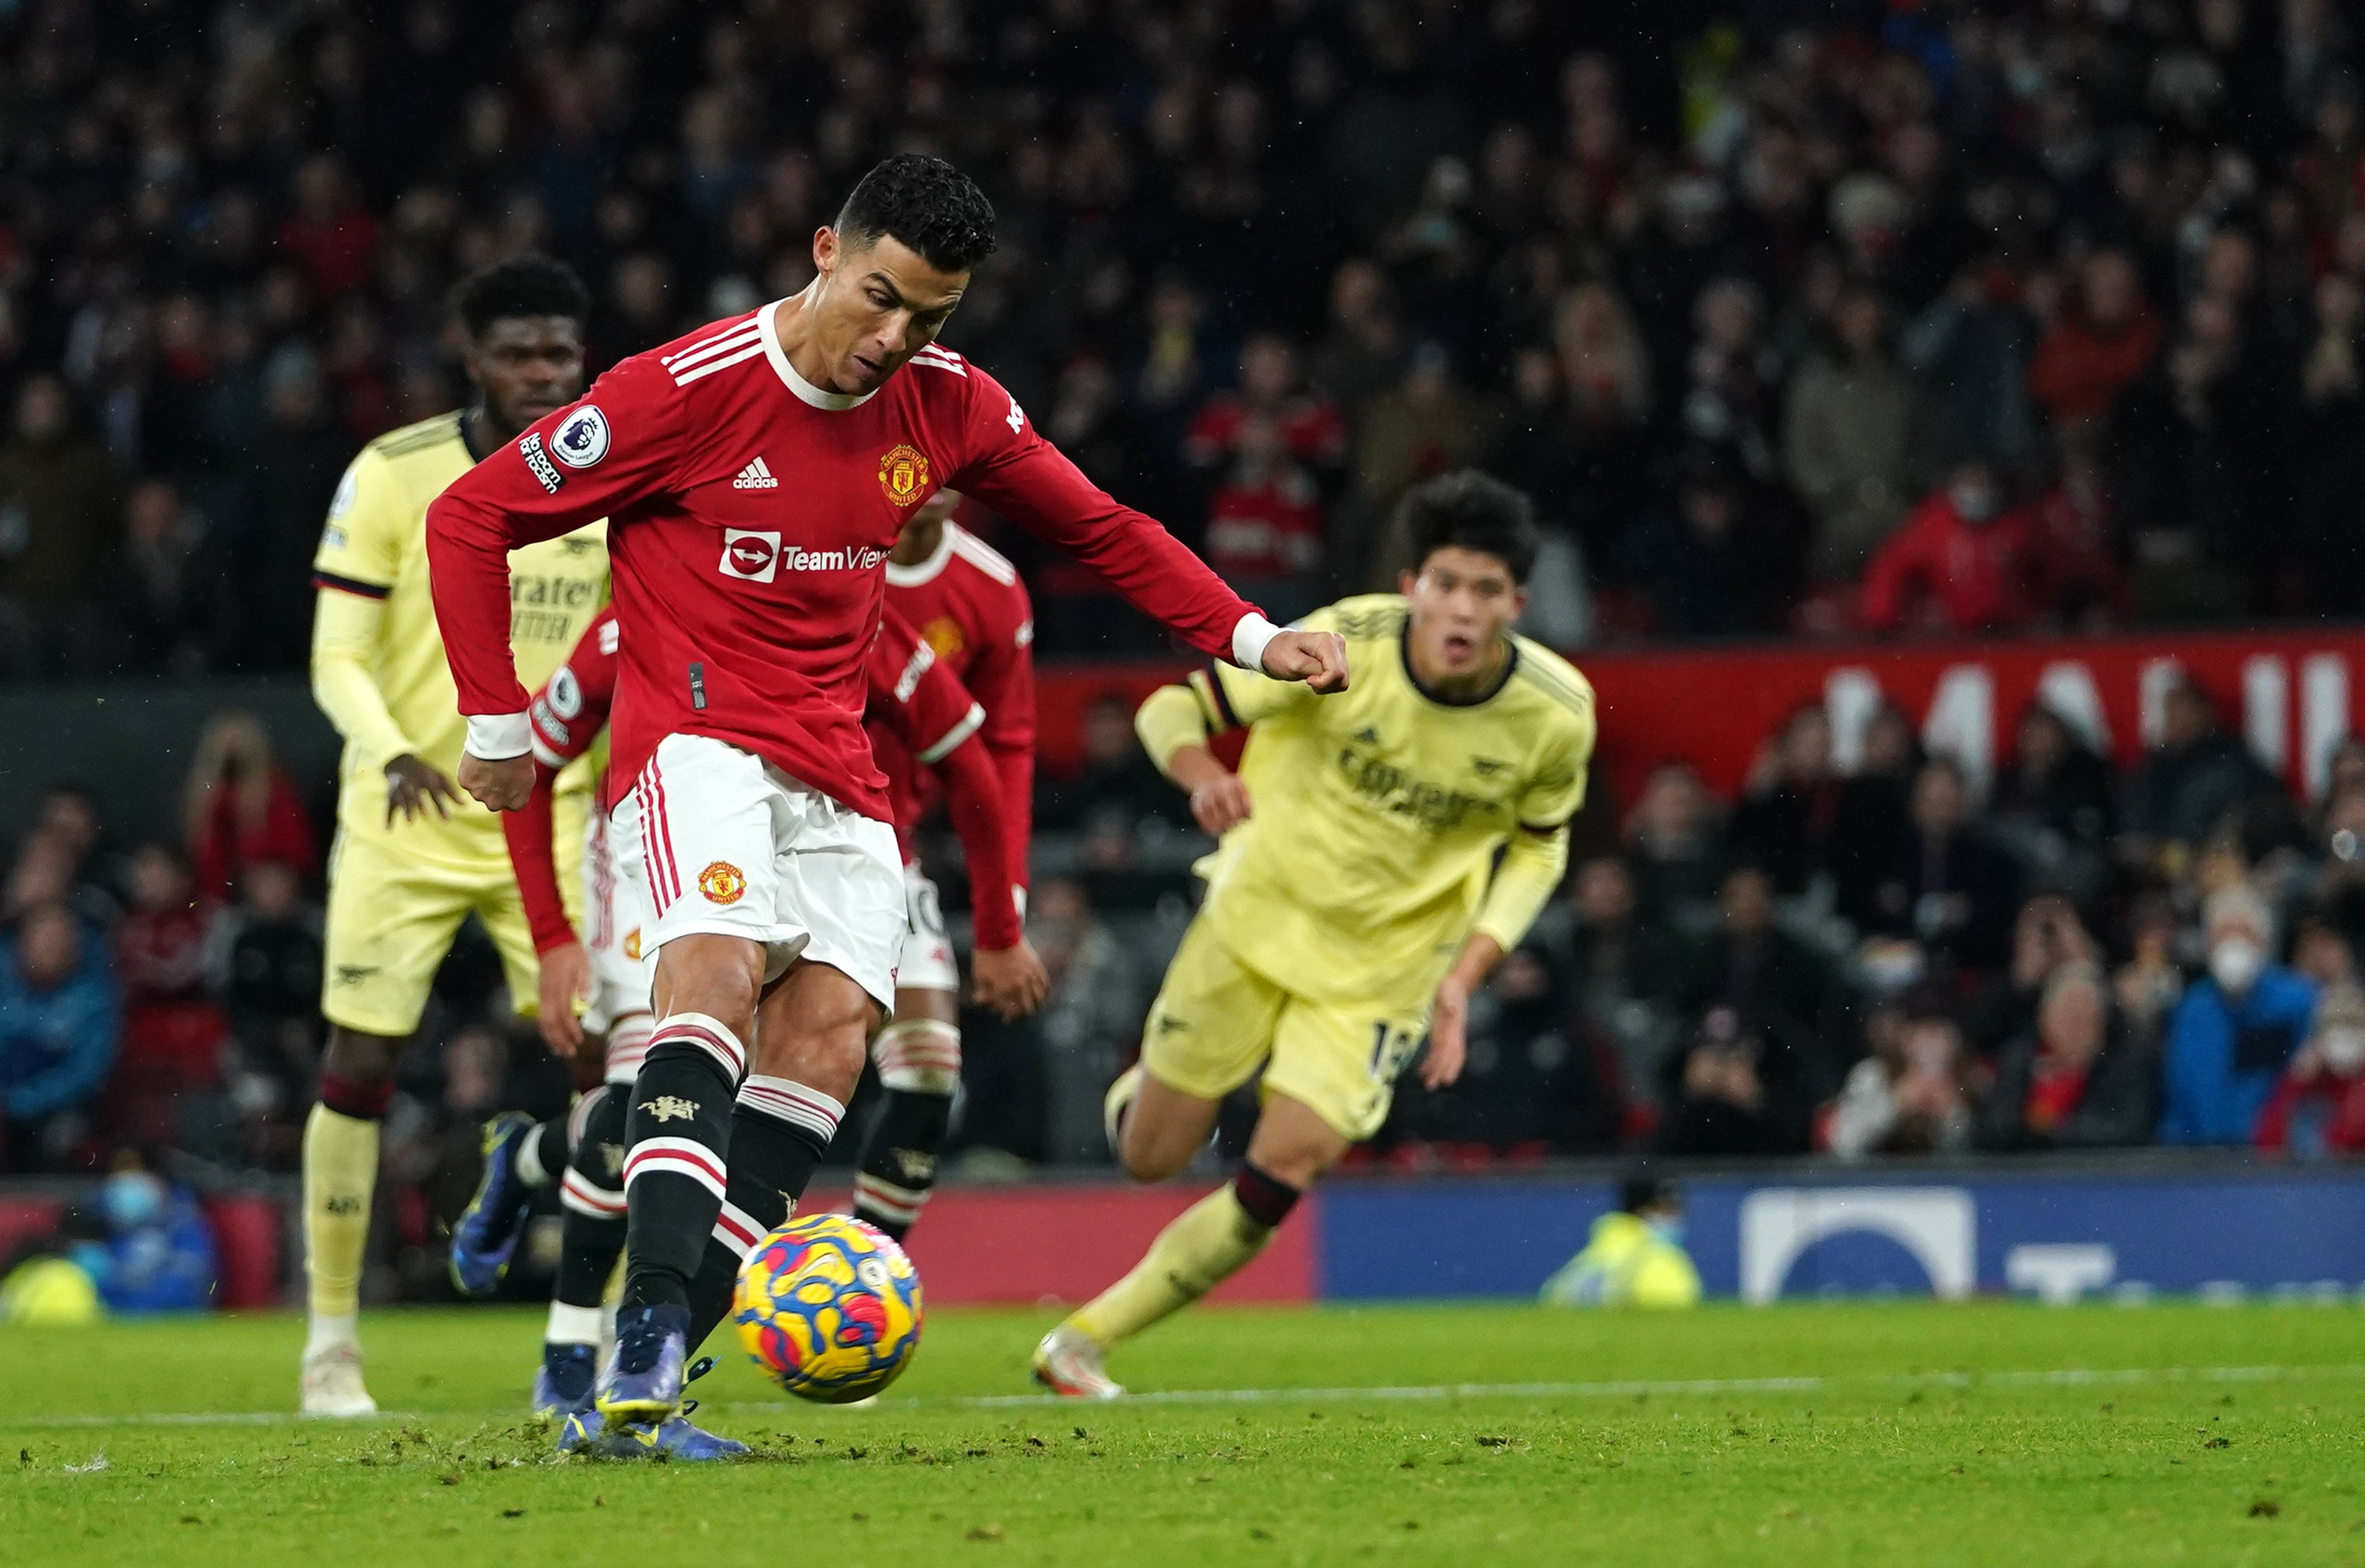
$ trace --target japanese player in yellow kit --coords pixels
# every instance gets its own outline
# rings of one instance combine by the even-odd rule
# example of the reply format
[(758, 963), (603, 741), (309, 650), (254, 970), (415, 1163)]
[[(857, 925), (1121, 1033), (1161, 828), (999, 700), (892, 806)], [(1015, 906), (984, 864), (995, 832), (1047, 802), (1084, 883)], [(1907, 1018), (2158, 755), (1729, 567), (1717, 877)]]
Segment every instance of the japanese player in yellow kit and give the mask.
[[(1351, 683), (1329, 697), (1234, 669), (1215, 668), (1150, 696), (1136, 722), (1153, 761), (1190, 796), (1194, 817), (1222, 843), (1200, 868), (1208, 889), (1146, 1023), (1142, 1059), (1109, 1093), (1111, 1137), (1129, 1175), (1150, 1182), (1179, 1172), (1208, 1140), (1221, 1098), (1261, 1072), (1262, 1109), (1242, 1166), (1232, 1181), (1166, 1227), (1137, 1269), (1048, 1334), (1034, 1357), (1037, 1378), (1063, 1395), (1107, 1398), (1123, 1393), (1102, 1368), (1105, 1350), (1191, 1302), (1252, 1260), (1310, 1182), (1384, 1122), (1395, 1077), (1427, 1041), (1422, 1081), (1440, 1088), (1461, 1073), (1468, 999), (1503, 953), (1520, 939), (1560, 879), (1595, 737), (1593, 692), (1575, 667), (1513, 631), (1539, 543), (1527, 498), (1486, 476), (1464, 472), (1429, 480), (1408, 496), (1400, 516), (1414, 549), (1399, 594), (1354, 597), (1316, 612), (1304, 625), (1345, 636)], [(1235, 727), (1250, 731), (1237, 774), (1207, 747), (1212, 735)]]
[[(305, 1233), (311, 1315), (300, 1383), (305, 1414), (351, 1417), (375, 1409), (363, 1383), (356, 1325), (359, 1286), (378, 1154), (378, 1125), (391, 1092), (396, 1056), (418, 1025), (433, 979), (462, 922), (474, 912), (500, 950), (512, 995), (528, 1002), (537, 995), (535, 955), (498, 817), (452, 786), (465, 735), (430, 593), (423, 524), (426, 507), (454, 478), (544, 415), (579, 397), (584, 380), (582, 326), (588, 297), (572, 273), (550, 260), (528, 256), (495, 266), (464, 283), (457, 297), (476, 405), (376, 438), (352, 463), (332, 500), (315, 562), (317, 603), (311, 677), (317, 700), (344, 738), (337, 838), (330, 867), (322, 1010), (331, 1028), (319, 1099), (304, 1133)], [(519, 678), (534, 689), (560, 662), (606, 599), (609, 563), (602, 523), (511, 554), (512, 626)], [(577, 850), (594, 758), (561, 782), (559, 845)]]

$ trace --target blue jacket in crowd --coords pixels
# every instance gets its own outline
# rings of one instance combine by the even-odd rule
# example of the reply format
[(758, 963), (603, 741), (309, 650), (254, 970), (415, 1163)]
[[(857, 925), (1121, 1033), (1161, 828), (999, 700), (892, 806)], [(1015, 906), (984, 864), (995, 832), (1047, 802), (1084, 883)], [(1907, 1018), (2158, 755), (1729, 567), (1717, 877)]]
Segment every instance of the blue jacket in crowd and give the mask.
[(2259, 1114), (2290, 1059), (2309, 1036), (2317, 994), (2313, 983), (2291, 969), (2269, 965), (2240, 999), (2230, 999), (2214, 979), (2204, 977), (2187, 988), (2169, 1022), (2164, 1050), (2164, 1116), (2158, 1136), (2162, 1144), (2248, 1145)]
[(0, 943), (0, 1112), (12, 1121), (30, 1121), (86, 1102), (97, 1093), (115, 1059), (119, 1034), (119, 998), (104, 942), (85, 929), (81, 963), (62, 983), (46, 991), (31, 988), (19, 971), (16, 941)]

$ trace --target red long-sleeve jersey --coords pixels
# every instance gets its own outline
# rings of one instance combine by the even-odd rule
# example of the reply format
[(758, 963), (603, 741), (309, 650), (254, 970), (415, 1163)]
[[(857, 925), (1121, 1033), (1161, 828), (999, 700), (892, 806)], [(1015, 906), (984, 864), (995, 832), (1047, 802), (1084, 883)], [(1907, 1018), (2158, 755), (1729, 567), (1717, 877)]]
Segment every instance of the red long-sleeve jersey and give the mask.
[[(925, 561), (910, 566), (886, 566), (886, 608), (912, 626), (985, 709), (980, 737), (993, 760), (1014, 846), (1020, 885), (1026, 884), (1036, 734), (1032, 603), (1014, 565), (975, 535), (949, 522), (937, 547)], [(907, 839), (936, 801), (936, 779), (885, 726), (872, 724), (873, 753), (887, 779), (898, 832)]]
[[(1023, 882), (1023, 863), (1001, 795), (1000, 777), (979, 734), (986, 716), (981, 706), (909, 625), (889, 611), (863, 657), (869, 722), (920, 764), (936, 769), (971, 872), (976, 941), (990, 951), (1014, 946), (1023, 931), (1013, 887)], [(559, 769), (588, 749), (616, 706), (622, 665), (618, 617), (611, 606), (596, 616), (575, 648), (531, 700), (532, 749), (537, 763), (537, 785), (526, 810), (502, 815), (505, 835), (538, 950), (543, 952), (575, 939), (561, 901), (552, 845), (550, 786)], [(607, 809), (621, 780), (631, 778), (613, 767), (600, 783), (599, 809)]]
[(439, 625), (478, 755), (517, 756), (525, 748), (523, 692), (510, 664), (509, 550), (608, 517), (615, 605), (627, 629), (612, 747), (617, 770), (633, 777), (667, 734), (702, 734), (747, 749), (855, 810), (884, 822), (892, 814), (862, 729), (861, 657), (880, 613), (885, 558), (903, 521), (942, 485), (959, 489), (1069, 553), (1205, 653), (1224, 657), (1262, 644), (1262, 619), (1153, 521), (1110, 499), (1036, 431), (1013, 397), (960, 355), (930, 346), (870, 395), (828, 393), (798, 375), (779, 344), (775, 318), (796, 302), (777, 302), (622, 362), (600, 377), (585, 398), (547, 417), (455, 480), (428, 509), (428, 548)]

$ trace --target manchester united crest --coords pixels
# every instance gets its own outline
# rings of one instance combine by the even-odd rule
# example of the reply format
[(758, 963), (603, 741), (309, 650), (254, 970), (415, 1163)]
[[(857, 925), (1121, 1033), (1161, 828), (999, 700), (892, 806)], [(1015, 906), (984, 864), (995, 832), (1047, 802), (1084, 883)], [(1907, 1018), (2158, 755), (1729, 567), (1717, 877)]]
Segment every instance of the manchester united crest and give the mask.
[(737, 902), (747, 888), (745, 875), (736, 866), (719, 860), (709, 864), (700, 874), (697, 884), (706, 899), (718, 905), (728, 905)]
[(641, 929), (636, 926), (626, 933), (621, 945), (625, 958), (632, 961), (638, 961), (642, 956)]
[(928, 458), (910, 444), (899, 443), (881, 455), (879, 470), (880, 482), (891, 503), (899, 508), (913, 506), (925, 499), (933, 493)]
[(921, 630), (921, 636), (939, 659), (950, 659), (961, 652), (965, 645), (965, 638), (958, 623), (950, 617), (939, 616), (929, 621)]

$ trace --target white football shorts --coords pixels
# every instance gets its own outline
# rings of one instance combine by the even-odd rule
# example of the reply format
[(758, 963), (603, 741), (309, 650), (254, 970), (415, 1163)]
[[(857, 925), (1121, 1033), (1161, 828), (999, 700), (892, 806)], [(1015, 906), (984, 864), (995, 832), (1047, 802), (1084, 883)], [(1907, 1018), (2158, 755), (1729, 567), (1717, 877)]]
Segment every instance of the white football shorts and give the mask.
[(592, 993), (582, 1025), (588, 1033), (609, 1035), (619, 1018), (650, 1011), (655, 954), (644, 946), (644, 920), (640, 863), (633, 822), (619, 826), (596, 809), (588, 815), (584, 857), (586, 948), (590, 961)]
[(946, 930), (937, 888), (914, 861), (904, 866), (907, 924), (899, 985), (906, 989), (959, 992), (960, 978), (952, 945)]
[(676, 734), (663, 739), (615, 813), (618, 829), (637, 845), (646, 911), (642, 946), (652, 958), (667, 942), (696, 933), (743, 936), (765, 946), (767, 984), (801, 959), (828, 965), (849, 976), (891, 1014), (908, 920), (901, 857), (893, 829), (817, 791), (746, 751), (712, 737)]

